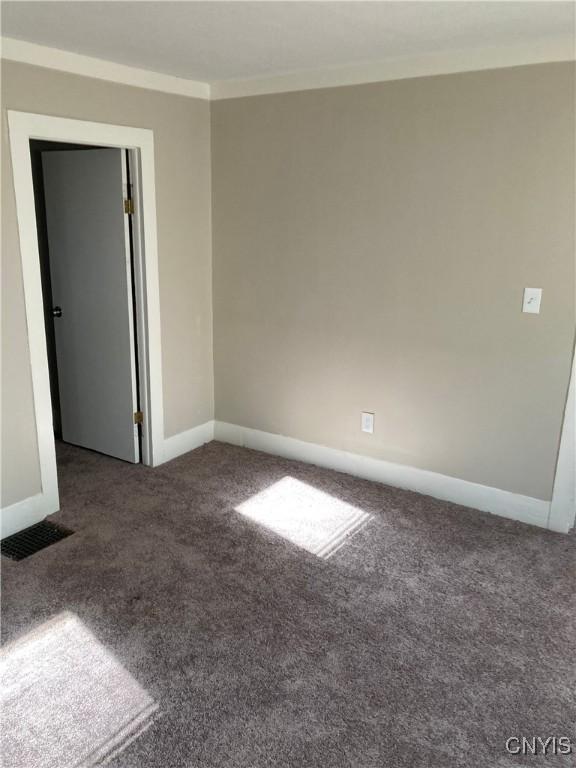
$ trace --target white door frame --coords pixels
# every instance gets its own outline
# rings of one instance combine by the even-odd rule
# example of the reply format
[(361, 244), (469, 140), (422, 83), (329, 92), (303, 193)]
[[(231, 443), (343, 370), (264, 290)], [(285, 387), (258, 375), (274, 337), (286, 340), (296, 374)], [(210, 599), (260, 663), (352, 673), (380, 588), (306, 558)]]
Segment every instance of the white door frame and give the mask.
[(576, 348), (575, 348), (565, 410), (552, 497), (548, 522), (548, 527), (553, 530), (565, 533), (575, 526), (576, 510)]
[(30, 140), (35, 139), (129, 149), (135, 209), (133, 221), (134, 261), (141, 409), (143, 413), (142, 446), (142, 462), (154, 467), (163, 461), (164, 426), (162, 388), (160, 317), (154, 160), (154, 138), (151, 130), (28, 113), (8, 110), (8, 121), (21, 258), (41, 481), (41, 493), (2, 510), (2, 537), (41, 520), (59, 509), (59, 501), (42, 291), (30, 149)]

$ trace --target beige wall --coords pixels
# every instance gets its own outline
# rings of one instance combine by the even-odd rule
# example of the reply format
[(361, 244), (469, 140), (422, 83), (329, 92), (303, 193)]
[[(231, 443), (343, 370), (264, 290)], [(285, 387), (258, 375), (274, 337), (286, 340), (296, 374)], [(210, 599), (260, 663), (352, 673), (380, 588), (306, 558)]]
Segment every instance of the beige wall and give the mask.
[[(398, 462), (549, 500), (575, 330), (574, 271), (574, 67), (555, 64), (224, 101), (212, 103), (212, 143), (216, 414), (218, 419)], [(210, 104), (19, 64), (3, 62), (2, 277), (2, 379), (3, 505), (8, 505), (40, 490), (20, 260), (6, 128), (6, 108), (151, 128), (155, 136), (166, 437), (200, 424), (213, 417), (210, 195)], [(544, 288), (542, 315), (532, 317), (519, 312), (524, 285)], [(376, 411), (376, 432), (372, 437), (359, 432), (362, 409)]]
[(154, 92), (10, 62), (3, 62), (2, 71), (2, 242), (3, 254), (2, 277), (3, 322), (2, 363), (2, 504), (7, 505), (38, 492), (40, 487), (22, 281), (7, 131), (6, 108), (153, 129), (155, 139), (155, 149), (164, 398), (165, 434), (169, 437), (213, 418), (213, 381), (211, 289), (210, 114), (208, 102)]
[[(543, 499), (550, 499), (575, 330), (574, 211), (574, 66), (553, 64), (359, 86), (228, 100), (212, 104), (214, 299), (216, 414), (218, 419), (409, 465)], [(537, 317), (520, 312), (523, 286), (543, 287), (542, 313)], [(371, 436), (360, 432), (360, 411), (376, 412), (376, 432)]]

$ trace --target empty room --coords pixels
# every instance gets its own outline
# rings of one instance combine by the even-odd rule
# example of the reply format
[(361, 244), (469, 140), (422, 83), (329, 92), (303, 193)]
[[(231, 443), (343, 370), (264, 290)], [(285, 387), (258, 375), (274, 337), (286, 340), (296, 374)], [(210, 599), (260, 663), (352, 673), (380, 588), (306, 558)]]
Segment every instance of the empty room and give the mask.
[(563, 1), (113, 1), (1, 1), (2, 203), (1, 606), (0, 763), (6, 768), (521, 768), (576, 765), (576, 4)]

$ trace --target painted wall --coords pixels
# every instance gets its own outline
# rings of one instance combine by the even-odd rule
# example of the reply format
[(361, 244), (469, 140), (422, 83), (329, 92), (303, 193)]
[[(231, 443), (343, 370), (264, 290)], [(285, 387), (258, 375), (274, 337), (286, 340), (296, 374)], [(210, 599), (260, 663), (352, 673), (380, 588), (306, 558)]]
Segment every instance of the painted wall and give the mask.
[[(574, 66), (556, 64), (213, 102), (212, 139), (216, 413), (217, 419), (426, 469), (546, 500), (550, 499), (575, 328), (574, 273)], [(39, 492), (39, 477), (20, 260), (6, 125), (6, 108), (151, 128), (155, 131), (165, 419), (166, 437), (177, 434), (213, 418), (210, 157), (210, 107), (209, 103), (3, 61), (2, 168), (2, 442), (3, 506)], [(541, 316), (522, 315), (520, 305), (525, 284), (545, 289)], [(376, 411), (375, 435), (359, 432), (360, 410)]]
[(165, 436), (177, 434), (213, 418), (213, 371), (212, 346), (210, 139), (210, 110), (208, 102), (149, 91), (11, 62), (2, 62), (2, 442), (2, 505), (8, 505), (39, 492), (40, 480), (34, 418), (22, 279), (8, 139), (6, 110), (11, 109), (153, 129), (155, 138), (155, 149), (164, 398)]
[[(550, 500), (574, 340), (575, 321), (574, 210), (575, 73), (573, 64), (552, 64), (221, 101), (212, 104), (212, 145), (216, 419), (417, 467), (541, 499)], [(523, 287), (543, 287), (542, 314), (521, 314)], [(376, 412), (375, 434), (360, 432), (360, 411)]]

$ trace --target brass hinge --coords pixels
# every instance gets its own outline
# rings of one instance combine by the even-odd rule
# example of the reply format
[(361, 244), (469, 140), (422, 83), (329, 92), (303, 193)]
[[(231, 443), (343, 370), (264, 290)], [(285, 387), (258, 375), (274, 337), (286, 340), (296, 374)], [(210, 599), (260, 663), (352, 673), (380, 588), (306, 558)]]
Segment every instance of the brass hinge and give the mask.
[(134, 424), (142, 424), (143, 422), (143, 415), (142, 411), (136, 411), (134, 414)]
[(132, 199), (128, 198), (129, 199), (124, 199), (124, 213), (127, 214), (134, 214), (134, 203)]

